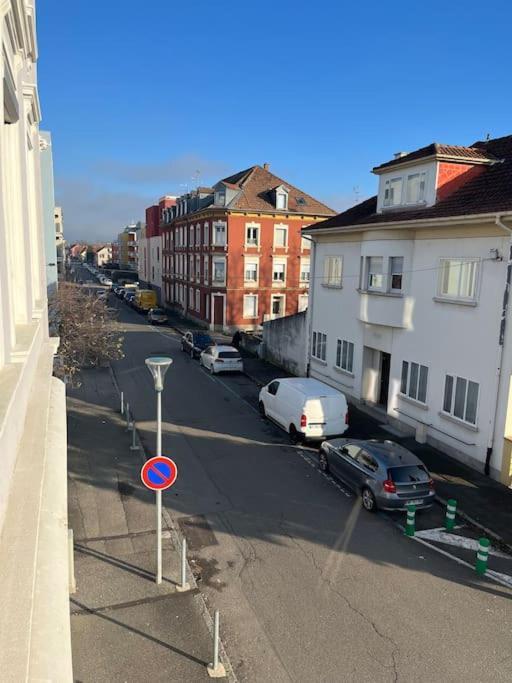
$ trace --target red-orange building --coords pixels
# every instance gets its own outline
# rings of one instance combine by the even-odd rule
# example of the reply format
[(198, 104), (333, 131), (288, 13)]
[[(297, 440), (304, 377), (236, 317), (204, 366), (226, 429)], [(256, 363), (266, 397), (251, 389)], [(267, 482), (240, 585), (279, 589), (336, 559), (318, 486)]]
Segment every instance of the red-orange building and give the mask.
[(310, 242), (301, 236), (301, 228), (335, 214), (330, 208), (271, 173), (266, 165), (252, 167), (218, 182), (213, 188), (200, 188), (177, 199), (176, 205), (165, 211), (162, 229), (164, 262), (163, 267), (163, 288), (165, 305), (212, 328), (228, 330), (257, 328), (265, 320), (295, 313), (306, 308), (309, 284)]

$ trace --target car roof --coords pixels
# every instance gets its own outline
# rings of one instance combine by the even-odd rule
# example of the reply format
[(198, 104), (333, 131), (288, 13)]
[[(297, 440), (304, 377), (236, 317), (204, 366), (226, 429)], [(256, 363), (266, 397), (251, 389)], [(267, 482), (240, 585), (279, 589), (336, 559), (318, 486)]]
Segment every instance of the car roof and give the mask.
[(235, 352), (239, 353), (238, 349), (230, 345), (216, 345), (216, 350), (219, 352), (226, 351)]
[(275, 378), (277, 379), (272, 381), (277, 381), (281, 384), (293, 387), (305, 395), (305, 396), (313, 398), (321, 396), (338, 396), (343, 395), (341, 392), (318, 380), (313, 378)]
[(420, 459), (413, 453), (399, 444), (390, 440), (377, 440), (379, 439), (364, 440), (339, 438), (331, 440), (328, 442), (338, 448), (348, 444), (354, 444), (359, 446), (375, 457), (379, 462), (387, 467), (396, 467), (410, 465), (424, 465)]

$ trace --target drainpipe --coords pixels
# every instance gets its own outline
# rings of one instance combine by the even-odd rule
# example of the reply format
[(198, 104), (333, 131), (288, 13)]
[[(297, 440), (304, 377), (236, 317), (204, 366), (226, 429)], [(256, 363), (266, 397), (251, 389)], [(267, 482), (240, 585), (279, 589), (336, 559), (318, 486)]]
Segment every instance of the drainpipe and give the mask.
[(501, 215), (497, 214), (495, 220), (495, 224), (507, 232), (510, 238), (507, 268), (505, 286), (503, 295), (501, 316), (499, 332), (499, 341), (497, 354), (495, 396), (494, 409), (491, 415), (491, 423), (484, 471), (486, 475), (490, 475), (490, 462), (492, 457), (498, 400), (501, 376), (501, 370), (505, 332), (510, 290), (512, 279), (512, 229), (503, 223), (501, 219)]
[(306, 355), (306, 376), (310, 377), (310, 350), (312, 334), (312, 306), (314, 293), (315, 281), (316, 244), (315, 240), (303, 234), (303, 237), (311, 242), (310, 263), (310, 278), (308, 298), (307, 319), (307, 323), (306, 327), (307, 331), (306, 347), (305, 351)]

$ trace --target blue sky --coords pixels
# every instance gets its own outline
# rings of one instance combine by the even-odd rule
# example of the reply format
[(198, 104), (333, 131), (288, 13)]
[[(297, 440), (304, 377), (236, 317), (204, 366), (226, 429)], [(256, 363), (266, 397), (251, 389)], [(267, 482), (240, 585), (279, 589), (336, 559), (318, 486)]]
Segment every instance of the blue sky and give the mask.
[(378, 3), (374, 2), (343, 3), (318, 0), (309, 3), (261, 1), (257, 3), (156, 0), (146, 2), (38, 0), (39, 86), (43, 114), (42, 129), (52, 130), (57, 199), (64, 207), (67, 239), (111, 239), (128, 221), (144, 218), (144, 208), (164, 193), (177, 194), (197, 184), (194, 177), (198, 169), (202, 185), (257, 163), (269, 162), (273, 172), (339, 210), (375, 193), (376, 179), (370, 168), (391, 158), (395, 151), (415, 149), (433, 141), (461, 144), (512, 133), (509, 29), (512, 13), (506, 2), (447, 1)]

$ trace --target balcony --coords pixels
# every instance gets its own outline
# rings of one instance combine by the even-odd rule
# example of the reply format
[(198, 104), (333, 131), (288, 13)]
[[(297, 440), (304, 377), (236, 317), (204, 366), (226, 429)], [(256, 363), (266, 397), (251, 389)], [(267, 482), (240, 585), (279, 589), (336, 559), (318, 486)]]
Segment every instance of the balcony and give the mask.
[(371, 292), (359, 290), (360, 296), (360, 302), (359, 319), (363, 322), (378, 325), (407, 329), (412, 327), (412, 316), (414, 308), (414, 299), (400, 294), (375, 292)]

